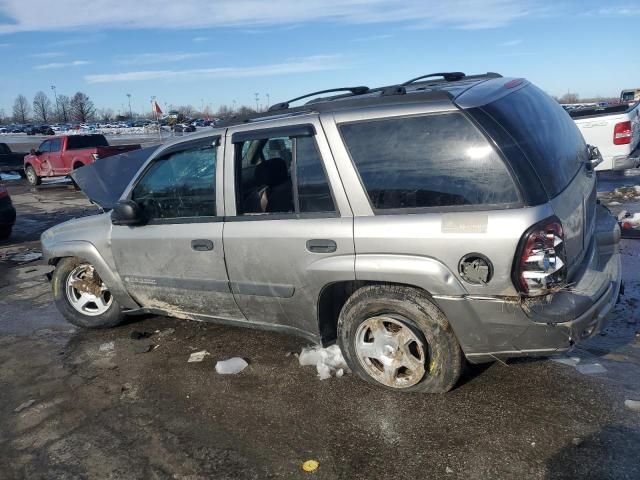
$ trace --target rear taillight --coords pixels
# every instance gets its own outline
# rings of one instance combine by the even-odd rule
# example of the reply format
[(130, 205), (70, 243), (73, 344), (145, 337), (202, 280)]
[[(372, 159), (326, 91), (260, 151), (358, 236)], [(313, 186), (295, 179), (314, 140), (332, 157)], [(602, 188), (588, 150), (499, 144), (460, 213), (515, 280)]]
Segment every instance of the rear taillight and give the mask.
[(0, 186), (0, 198), (5, 198), (9, 196), (9, 194), (6, 188)]
[(614, 132), (613, 141), (615, 145), (627, 144), (631, 143), (632, 133), (631, 123), (632, 122), (628, 121), (617, 123), (614, 127)]
[(531, 227), (523, 237), (514, 264), (514, 282), (522, 293), (531, 296), (544, 295), (548, 293), (554, 288), (563, 285), (566, 281), (566, 261), (563, 228), (561, 222), (554, 216)]
[(99, 155), (100, 154), (94, 153), (90, 154), (92, 155), (94, 161), (96, 161), (100, 158)]

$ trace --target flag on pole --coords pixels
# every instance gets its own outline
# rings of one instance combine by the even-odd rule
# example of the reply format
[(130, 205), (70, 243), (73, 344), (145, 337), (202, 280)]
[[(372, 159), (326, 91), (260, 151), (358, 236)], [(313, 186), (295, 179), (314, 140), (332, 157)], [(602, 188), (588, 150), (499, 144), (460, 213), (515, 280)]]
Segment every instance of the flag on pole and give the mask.
[(155, 100), (153, 100), (152, 105), (152, 111), (157, 114), (161, 114), (163, 113), (157, 101)]

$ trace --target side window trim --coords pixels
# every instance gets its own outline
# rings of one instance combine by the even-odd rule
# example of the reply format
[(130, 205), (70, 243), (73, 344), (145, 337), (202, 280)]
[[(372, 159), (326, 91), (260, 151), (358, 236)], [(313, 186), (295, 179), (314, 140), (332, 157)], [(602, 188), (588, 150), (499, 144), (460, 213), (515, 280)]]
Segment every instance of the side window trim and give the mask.
[[(161, 151), (159, 155), (155, 157), (146, 163), (126, 192), (124, 199), (131, 200), (134, 192), (137, 186), (155, 164), (159, 161), (163, 161), (173, 154), (200, 147), (212, 146), (218, 149), (222, 143), (222, 136), (219, 134), (209, 137), (191, 140), (171, 146), (166, 149)], [(212, 216), (175, 217), (169, 218), (152, 218), (143, 225), (133, 228), (140, 228), (149, 225), (184, 224), (191, 223), (211, 223), (224, 221), (224, 216), (217, 215)], [(214, 166), (214, 197), (217, 211), (218, 208), (218, 162), (223, 161), (223, 155), (219, 156), (216, 151), (216, 163)]]
[[(329, 179), (324, 161), (316, 139), (316, 128), (311, 124), (305, 124), (282, 127), (270, 128), (235, 133), (231, 135), (231, 142), (233, 147), (234, 175), (233, 182), (234, 186), (235, 208), (236, 212), (234, 216), (225, 216), (224, 221), (276, 220), (285, 219), (318, 218), (334, 218), (340, 216), (332, 185)], [(269, 139), (276, 137), (289, 137), (292, 141), (291, 177), (294, 212), (284, 213), (266, 213), (246, 215), (238, 212), (239, 191), (238, 184), (238, 170), (241, 166), (242, 159), (242, 144), (249, 141)], [(300, 207), (297, 168), (297, 139), (301, 137), (310, 137), (313, 142), (314, 149), (318, 157), (332, 200), (334, 210), (326, 212), (300, 212)]]

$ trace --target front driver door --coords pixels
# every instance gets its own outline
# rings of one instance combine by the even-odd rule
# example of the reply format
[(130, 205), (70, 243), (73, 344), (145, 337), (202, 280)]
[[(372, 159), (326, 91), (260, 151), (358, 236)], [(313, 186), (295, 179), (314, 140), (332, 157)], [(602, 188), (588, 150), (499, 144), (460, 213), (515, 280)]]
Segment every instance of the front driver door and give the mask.
[(40, 153), (38, 159), (40, 163), (40, 176), (47, 177), (45, 176), (50, 176), (53, 174), (49, 160), (50, 151), (51, 145), (51, 140), (46, 140), (37, 148)]
[(174, 145), (151, 161), (127, 196), (141, 206), (148, 221), (144, 225), (131, 227), (114, 225), (112, 232), (112, 248), (117, 269), (131, 296), (145, 308), (179, 317), (201, 316), (240, 321), (244, 318), (237, 306), (230, 291), (225, 265), (222, 238), (223, 225), (221, 188), (216, 188), (217, 179), (221, 178), (223, 155), (218, 136)]

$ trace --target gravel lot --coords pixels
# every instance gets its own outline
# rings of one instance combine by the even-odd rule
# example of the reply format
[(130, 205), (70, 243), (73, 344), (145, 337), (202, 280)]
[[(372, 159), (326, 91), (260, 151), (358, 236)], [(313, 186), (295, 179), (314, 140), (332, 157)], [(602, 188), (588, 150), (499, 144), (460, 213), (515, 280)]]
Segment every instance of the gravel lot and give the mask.
[[(390, 393), (370, 386), (351, 375), (320, 381), (312, 367), (300, 367), (292, 352), (300, 352), (306, 341), (284, 335), (153, 316), (135, 318), (115, 330), (80, 331), (64, 321), (53, 304), (45, 274), (50, 268), (40, 261), (22, 262), (13, 255), (39, 249), (38, 235), (50, 225), (98, 211), (66, 183), (52, 183), (33, 190), (20, 181), (7, 185), (19, 214), (14, 236), (0, 245), (0, 477), (8, 479), (157, 479), (211, 479), (308, 478), (326, 479), (453, 478), (470, 479), (639, 479), (640, 475), (640, 413), (624, 408), (625, 399), (640, 399), (640, 324), (637, 320), (640, 301), (640, 240), (623, 240), (622, 247), (626, 295), (611, 315), (609, 328), (571, 353), (583, 365), (600, 364), (606, 372), (584, 375), (574, 367), (547, 359), (488, 364), (470, 368), (457, 388), (444, 396)], [(236, 356), (246, 358), (251, 365), (239, 375), (223, 376), (214, 373), (215, 361)], [(613, 190), (617, 185), (640, 184), (640, 177), (603, 178), (600, 189)], [(319, 461), (319, 469), (313, 474), (304, 473), (300, 465), (310, 458)], [(211, 353), (200, 363), (186, 363), (190, 354), (201, 349)], [(133, 332), (152, 332), (150, 337), (134, 341)], [(636, 199), (619, 206), (640, 211)]]

